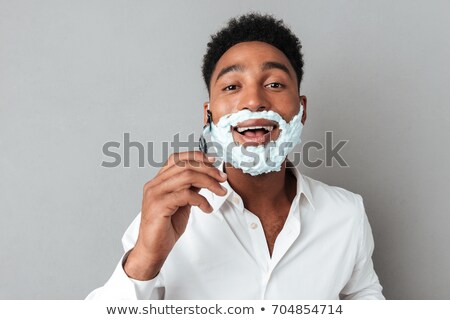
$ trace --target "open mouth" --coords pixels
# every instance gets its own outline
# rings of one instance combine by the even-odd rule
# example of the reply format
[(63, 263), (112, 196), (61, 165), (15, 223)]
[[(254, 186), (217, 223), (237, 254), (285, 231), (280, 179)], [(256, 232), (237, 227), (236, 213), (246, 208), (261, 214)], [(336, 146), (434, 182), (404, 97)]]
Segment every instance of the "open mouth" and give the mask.
[(233, 132), (234, 141), (240, 144), (250, 145), (254, 145), (265, 144), (277, 138), (279, 133), (278, 126), (276, 122), (263, 119), (258, 119), (252, 120), (245, 121), (232, 128)]
[(253, 137), (262, 136), (268, 133), (273, 131), (274, 127), (275, 126), (251, 126), (249, 127), (236, 127), (234, 128), (238, 133), (247, 137)]

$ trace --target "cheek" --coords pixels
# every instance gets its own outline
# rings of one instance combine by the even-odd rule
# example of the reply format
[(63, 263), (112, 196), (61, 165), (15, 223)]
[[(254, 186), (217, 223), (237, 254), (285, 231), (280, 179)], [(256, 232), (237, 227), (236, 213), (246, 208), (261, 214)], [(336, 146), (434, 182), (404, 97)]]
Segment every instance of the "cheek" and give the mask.
[(216, 124), (217, 124), (221, 117), (229, 113), (223, 112), (225, 111), (220, 108), (211, 108), (212, 118), (213, 122)]
[(290, 122), (300, 111), (300, 101), (298, 101), (298, 105), (296, 101), (291, 101), (290, 103), (285, 105), (287, 108), (280, 109), (277, 111), (282, 117), (286, 122)]
[(234, 106), (235, 106), (232, 102), (216, 101), (215, 104), (211, 103), (211, 106), (210, 106), (213, 118), (214, 123), (218, 124), (217, 123), (221, 117), (237, 111)]

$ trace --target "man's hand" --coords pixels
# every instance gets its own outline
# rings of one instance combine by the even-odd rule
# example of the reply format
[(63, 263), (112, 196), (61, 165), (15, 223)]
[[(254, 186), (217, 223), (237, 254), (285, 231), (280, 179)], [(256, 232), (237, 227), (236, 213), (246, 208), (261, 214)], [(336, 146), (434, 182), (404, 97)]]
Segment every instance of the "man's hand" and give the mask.
[(205, 197), (198, 193), (203, 187), (220, 196), (224, 196), (227, 190), (218, 183), (226, 181), (226, 174), (215, 168), (202, 152), (183, 152), (185, 153), (172, 154), (165, 165), (152, 180), (145, 184), (141, 212), (141, 221), (138, 238), (135, 246), (130, 253), (123, 268), (129, 277), (139, 280), (150, 280), (158, 274), (163, 264), (176, 242), (185, 230), (189, 217), (191, 206), (197, 206), (206, 213), (211, 213), (213, 209)]

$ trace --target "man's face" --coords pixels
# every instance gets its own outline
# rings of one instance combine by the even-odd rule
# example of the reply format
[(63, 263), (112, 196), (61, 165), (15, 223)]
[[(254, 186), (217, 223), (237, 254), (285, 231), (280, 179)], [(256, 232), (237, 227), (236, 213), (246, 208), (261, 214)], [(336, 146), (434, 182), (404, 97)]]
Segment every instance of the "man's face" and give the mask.
[[(283, 52), (273, 46), (263, 42), (254, 41), (239, 43), (227, 50), (218, 61), (210, 81), (210, 109), (213, 116), (213, 120), (216, 124), (222, 116), (245, 109), (252, 111), (271, 110), (278, 113), (288, 123), (299, 111), (301, 101), (304, 108), (302, 123), (306, 121), (306, 96), (299, 96), (296, 74), (291, 64)], [(233, 130), (233, 139), (240, 144), (262, 144), (277, 139), (280, 133), (276, 123), (263, 119), (255, 119), (239, 123)], [(243, 128), (254, 127), (262, 127), (267, 128), (240, 132)], [(272, 132), (265, 130), (271, 127)], [(205, 120), (206, 116), (206, 103), (205, 105)]]

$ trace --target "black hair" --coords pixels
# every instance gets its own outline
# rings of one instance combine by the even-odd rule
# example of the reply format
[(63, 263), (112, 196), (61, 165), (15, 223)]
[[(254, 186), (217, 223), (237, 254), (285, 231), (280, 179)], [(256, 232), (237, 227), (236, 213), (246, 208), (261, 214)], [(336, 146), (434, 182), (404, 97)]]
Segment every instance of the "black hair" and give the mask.
[(219, 59), (227, 50), (238, 43), (252, 41), (259, 41), (267, 43), (277, 48), (285, 54), (295, 71), (299, 88), (303, 75), (303, 55), (301, 51), (302, 46), (297, 36), (284, 24), (283, 20), (277, 20), (271, 15), (255, 13), (250, 13), (238, 17), (230, 19), (225, 27), (212, 36), (210, 41), (207, 45), (207, 51), (203, 58), (202, 73), (209, 94), (210, 91), (210, 83), (212, 74)]

